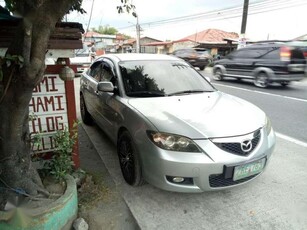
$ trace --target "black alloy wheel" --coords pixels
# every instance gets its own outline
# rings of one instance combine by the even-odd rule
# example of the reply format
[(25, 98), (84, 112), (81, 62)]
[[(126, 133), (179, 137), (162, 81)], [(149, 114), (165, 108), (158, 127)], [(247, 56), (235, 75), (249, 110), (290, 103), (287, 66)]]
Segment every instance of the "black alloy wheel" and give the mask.
[(140, 160), (139, 162), (138, 154), (132, 139), (128, 131), (124, 131), (120, 136), (118, 140), (117, 149), (119, 160), (120, 165), (123, 177), (128, 184), (134, 186), (138, 186), (144, 183), (142, 178), (141, 171)]
[(83, 123), (87, 125), (91, 125), (93, 122), (93, 120), (91, 116), (86, 107), (83, 95), (81, 93), (80, 98), (80, 110), (81, 116)]

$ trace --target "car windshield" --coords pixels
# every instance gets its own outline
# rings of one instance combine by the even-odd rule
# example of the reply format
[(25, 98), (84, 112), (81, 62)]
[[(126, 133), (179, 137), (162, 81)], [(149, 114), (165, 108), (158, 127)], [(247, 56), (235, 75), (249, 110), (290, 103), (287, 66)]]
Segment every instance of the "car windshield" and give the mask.
[(208, 92), (212, 92), (216, 90), (211, 84), (206, 81), (204, 77), (186, 63), (179, 61), (151, 61), (127, 61), (119, 63), (121, 73), (126, 95), (132, 97), (155, 97), (179, 95)]

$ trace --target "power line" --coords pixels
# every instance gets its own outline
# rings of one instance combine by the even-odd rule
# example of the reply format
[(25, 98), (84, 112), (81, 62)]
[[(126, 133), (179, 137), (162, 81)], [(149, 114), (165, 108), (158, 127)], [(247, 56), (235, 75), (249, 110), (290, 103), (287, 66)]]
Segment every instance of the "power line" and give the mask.
[[(160, 26), (166, 24), (171, 24), (189, 21), (197, 20), (202, 18), (206, 20), (213, 21), (235, 18), (243, 16), (241, 15), (242, 6), (234, 6), (236, 7), (231, 7), (207, 12), (189, 15), (173, 18), (156, 21), (149, 22), (145, 23), (140, 23), (141, 26), (146, 26), (151, 28)], [(290, 0), (277, 0), (265, 1), (263, 0), (250, 4), (249, 9), (249, 15), (258, 14), (288, 8), (297, 6), (306, 5), (307, 3), (306, 1)], [(120, 30), (127, 29), (133, 26), (128, 26), (117, 29)]]

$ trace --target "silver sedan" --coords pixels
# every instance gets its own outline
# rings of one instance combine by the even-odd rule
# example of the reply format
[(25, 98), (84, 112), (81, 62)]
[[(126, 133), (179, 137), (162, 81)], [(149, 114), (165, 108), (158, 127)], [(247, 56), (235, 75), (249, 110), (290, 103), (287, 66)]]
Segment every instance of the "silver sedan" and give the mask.
[(264, 171), (268, 164), (275, 145), (275, 135), (268, 118), (263, 111), (254, 105), (239, 98), (221, 92), (214, 88), (207, 79), (186, 62), (173, 56), (153, 54), (112, 54), (102, 56), (96, 59), (88, 70), (81, 75), (80, 101), (82, 121), (89, 126), (94, 121), (111, 139), (116, 144), (121, 171), (126, 182), (134, 187), (140, 185), (145, 181), (159, 188), (171, 191), (182, 192), (198, 192), (223, 189), (243, 184), (254, 179)]

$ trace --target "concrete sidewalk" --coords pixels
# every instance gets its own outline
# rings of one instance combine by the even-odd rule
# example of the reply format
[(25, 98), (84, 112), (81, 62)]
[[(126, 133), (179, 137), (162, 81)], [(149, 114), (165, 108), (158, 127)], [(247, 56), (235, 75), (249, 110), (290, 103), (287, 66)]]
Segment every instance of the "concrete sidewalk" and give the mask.
[(83, 125), (79, 125), (78, 129), (79, 141), (79, 152), (80, 158), (81, 168), (92, 175), (101, 178), (103, 182), (103, 189), (104, 191), (103, 198), (97, 202), (93, 204), (91, 204), (85, 208), (79, 208), (79, 214), (86, 220), (89, 225), (89, 230), (108, 230), (112, 229), (117, 230), (134, 230), (139, 228), (137, 224), (125, 202), (121, 196), (102, 160), (98, 154), (94, 146), (88, 136), (84, 130)]

